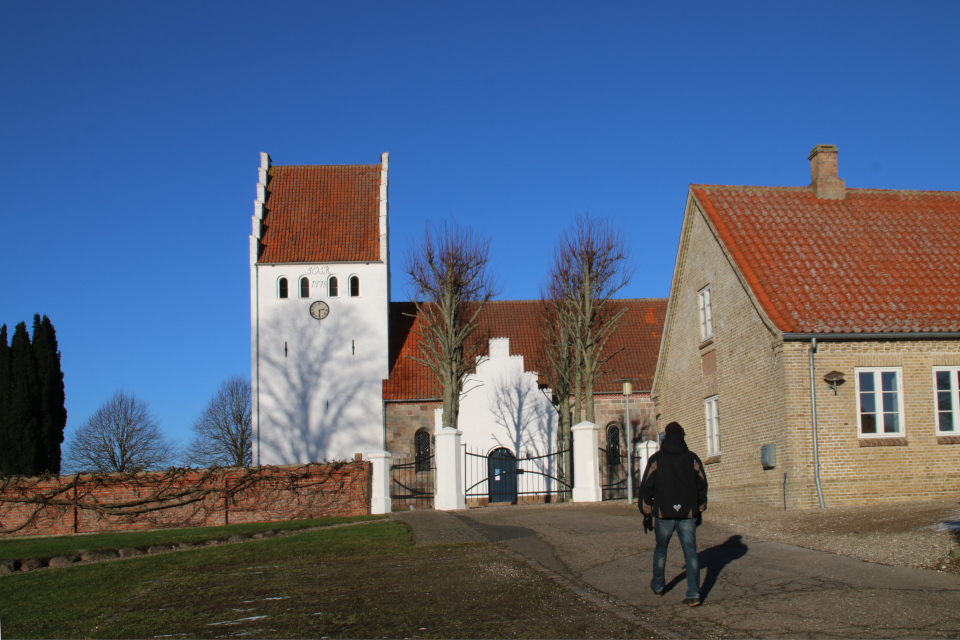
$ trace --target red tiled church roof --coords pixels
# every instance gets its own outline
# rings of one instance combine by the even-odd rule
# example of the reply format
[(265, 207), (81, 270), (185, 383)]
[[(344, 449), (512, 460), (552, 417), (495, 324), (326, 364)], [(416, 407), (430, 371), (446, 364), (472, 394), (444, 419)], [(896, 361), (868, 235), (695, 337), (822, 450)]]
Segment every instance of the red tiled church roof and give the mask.
[[(627, 309), (618, 328), (605, 347), (605, 354), (620, 350), (604, 368), (610, 372), (600, 376), (595, 393), (620, 392), (621, 386), (613, 382), (617, 378), (632, 377), (641, 380), (634, 385), (637, 390), (650, 390), (657, 360), (666, 311), (666, 299), (617, 300)], [(422, 357), (418, 347), (418, 336), (413, 332), (416, 309), (412, 302), (391, 303), (390, 334), (390, 378), (384, 382), (383, 393), (384, 400), (405, 400), (438, 398), (441, 394), (431, 371), (407, 356)], [(480, 318), (480, 331), (490, 338), (510, 338), (510, 355), (523, 355), (525, 370), (536, 370), (537, 355), (540, 345), (538, 300), (522, 301), (491, 301), (485, 305)]]
[(692, 185), (691, 190), (771, 321), (783, 332), (816, 333), (933, 332), (960, 331), (960, 192), (935, 192), (846, 189), (844, 199), (818, 199), (810, 188), (780, 188)]
[(274, 166), (269, 169), (259, 264), (299, 262), (338, 262), (349, 261), (372, 262), (380, 260), (379, 219), (379, 191), (381, 175), (381, 164), (338, 166)]

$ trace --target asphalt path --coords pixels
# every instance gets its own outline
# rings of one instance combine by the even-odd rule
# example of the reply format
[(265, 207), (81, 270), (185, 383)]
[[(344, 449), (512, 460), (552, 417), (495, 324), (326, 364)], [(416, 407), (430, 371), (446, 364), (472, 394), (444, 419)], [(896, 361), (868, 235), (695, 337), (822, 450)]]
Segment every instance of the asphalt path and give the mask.
[(698, 532), (702, 607), (684, 607), (679, 604), (685, 596), (685, 572), (678, 540), (672, 540), (667, 561), (667, 587), (664, 597), (655, 597), (649, 586), (654, 544), (653, 533), (644, 535), (638, 511), (621, 502), (493, 507), (454, 512), (422, 512), (399, 515), (412, 526), (419, 545), (483, 539), (496, 543), (559, 575), (607, 595), (610, 601), (636, 614), (651, 628), (682, 637), (775, 638), (893, 638), (960, 637), (960, 578), (934, 571), (872, 564), (843, 556), (770, 542), (710, 521), (708, 512)]

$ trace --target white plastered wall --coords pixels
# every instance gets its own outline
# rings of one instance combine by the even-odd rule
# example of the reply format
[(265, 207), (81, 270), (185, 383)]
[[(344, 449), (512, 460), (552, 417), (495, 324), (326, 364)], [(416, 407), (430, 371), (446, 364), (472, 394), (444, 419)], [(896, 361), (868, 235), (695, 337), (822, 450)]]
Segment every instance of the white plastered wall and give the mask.
[(475, 373), (466, 378), (461, 402), (458, 427), (463, 433), (462, 442), (470, 448), (485, 454), (501, 446), (507, 449), (519, 457), (542, 455), (554, 450), (556, 443), (557, 415), (547, 394), (538, 388), (538, 373), (524, 370), (524, 359), (522, 355), (509, 355), (509, 338), (496, 338), (489, 341), (489, 357), (480, 362)]
[[(291, 464), (315, 461), (352, 459), (355, 453), (367, 453), (384, 449), (382, 383), (388, 374), (388, 277), (385, 263), (353, 263), (255, 265), (256, 305), (252, 339), (254, 343), (254, 461), (261, 464)], [(329, 304), (329, 316), (319, 321), (310, 316), (309, 306), (319, 299)], [(349, 278), (355, 275), (360, 278), (360, 297), (350, 297)], [(339, 278), (339, 295), (331, 298), (327, 289), (330, 275)], [(301, 298), (299, 281), (304, 275), (310, 279), (310, 298)], [(277, 285), (281, 277), (287, 277), (289, 297), (280, 300)]]

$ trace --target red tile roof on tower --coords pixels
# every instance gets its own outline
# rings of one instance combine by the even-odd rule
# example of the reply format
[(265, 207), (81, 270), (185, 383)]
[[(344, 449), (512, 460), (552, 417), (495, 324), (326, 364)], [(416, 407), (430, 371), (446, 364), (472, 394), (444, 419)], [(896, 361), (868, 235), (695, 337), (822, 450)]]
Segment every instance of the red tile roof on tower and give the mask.
[[(621, 385), (614, 383), (615, 379), (629, 377), (640, 379), (633, 387), (638, 390), (650, 390), (657, 360), (666, 311), (667, 299), (616, 300), (627, 309), (618, 328), (607, 344), (605, 353), (619, 352), (604, 367), (607, 372), (599, 378), (594, 393), (621, 393)], [(439, 398), (440, 392), (432, 372), (409, 357), (422, 357), (418, 345), (419, 338), (414, 331), (416, 308), (412, 302), (391, 303), (390, 314), (390, 378), (383, 383), (383, 398), (389, 401)], [(510, 354), (524, 356), (524, 368), (528, 371), (537, 370), (537, 356), (541, 342), (539, 331), (539, 300), (521, 301), (492, 301), (486, 304), (480, 316), (480, 332), (491, 338), (509, 338)]]
[(846, 189), (844, 199), (818, 199), (810, 188), (798, 188), (691, 185), (691, 191), (771, 321), (783, 332), (812, 333), (935, 332), (960, 331), (960, 192), (936, 192)]
[(338, 166), (274, 166), (269, 169), (259, 264), (302, 262), (380, 262), (379, 192), (381, 173), (381, 164)]

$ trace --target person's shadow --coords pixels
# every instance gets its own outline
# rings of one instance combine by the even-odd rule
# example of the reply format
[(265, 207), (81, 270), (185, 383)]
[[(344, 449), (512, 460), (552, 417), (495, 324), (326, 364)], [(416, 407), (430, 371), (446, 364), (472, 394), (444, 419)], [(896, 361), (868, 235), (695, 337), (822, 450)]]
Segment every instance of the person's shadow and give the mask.
[[(701, 601), (705, 600), (714, 586), (720, 573), (725, 566), (747, 554), (748, 548), (742, 541), (742, 535), (732, 535), (724, 542), (699, 552), (698, 557), (701, 573), (707, 572), (700, 589)], [(666, 586), (664, 592), (668, 591), (686, 579), (685, 565), (682, 572), (671, 580)]]

